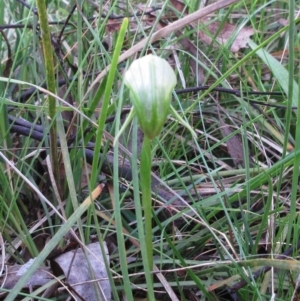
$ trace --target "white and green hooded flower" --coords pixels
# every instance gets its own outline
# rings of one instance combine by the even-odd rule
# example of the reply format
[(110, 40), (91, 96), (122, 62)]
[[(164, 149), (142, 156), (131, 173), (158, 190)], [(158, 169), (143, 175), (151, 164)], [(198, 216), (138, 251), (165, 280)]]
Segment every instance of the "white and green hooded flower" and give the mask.
[(125, 74), (124, 81), (125, 85), (129, 88), (131, 100), (133, 105), (132, 109), (126, 120), (115, 139), (116, 141), (135, 114), (137, 116), (140, 127), (144, 134), (148, 139), (152, 140), (159, 135), (161, 131), (169, 113), (172, 113), (175, 118), (186, 127), (188, 128), (195, 137), (196, 135), (192, 129), (178, 114), (171, 104), (172, 92), (177, 82), (174, 71), (166, 60), (154, 55), (150, 54), (134, 61)]
[(172, 96), (172, 92), (177, 82), (175, 74), (173, 70), (166, 60), (154, 55), (147, 55), (133, 62), (125, 75), (124, 82), (126, 86), (130, 89), (130, 95), (141, 129), (147, 137), (151, 140), (160, 134), (167, 117), (170, 112), (170, 105)]

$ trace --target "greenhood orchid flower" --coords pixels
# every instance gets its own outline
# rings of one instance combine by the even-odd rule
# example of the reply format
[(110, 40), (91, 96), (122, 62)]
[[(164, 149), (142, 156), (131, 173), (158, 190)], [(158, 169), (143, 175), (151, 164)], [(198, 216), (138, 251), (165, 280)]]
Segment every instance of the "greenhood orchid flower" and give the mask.
[(151, 140), (158, 136), (162, 130), (164, 124), (169, 113), (172, 113), (175, 118), (187, 128), (188, 128), (194, 137), (196, 137), (196, 135), (192, 128), (185, 122), (171, 105), (172, 92), (177, 82), (174, 71), (166, 60), (154, 55), (150, 54), (134, 61), (125, 74), (124, 81), (125, 85), (130, 89), (130, 95), (133, 106), (127, 118), (115, 139), (116, 142), (121, 134), (136, 114), (140, 127), (146, 137)]
[(170, 112), (170, 108), (172, 92), (177, 82), (175, 74), (173, 70), (166, 60), (154, 55), (147, 55), (133, 62), (125, 75), (124, 82), (130, 91), (131, 100), (135, 109), (139, 124), (141, 129), (147, 137), (151, 140), (160, 134), (167, 117)]

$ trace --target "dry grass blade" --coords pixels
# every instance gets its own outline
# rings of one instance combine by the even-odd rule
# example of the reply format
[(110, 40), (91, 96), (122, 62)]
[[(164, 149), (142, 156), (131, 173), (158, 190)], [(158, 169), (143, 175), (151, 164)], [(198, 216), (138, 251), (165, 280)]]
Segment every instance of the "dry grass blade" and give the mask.
[(179, 300), (174, 292), (172, 288), (169, 284), (168, 282), (162, 273), (161, 273), (156, 265), (154, 265), (154, 272), (158, 272), (157, 273), (156, 275), (164, 287), (169, 296), (170, 296), (171, 300), (175, 301), (179, 301)]

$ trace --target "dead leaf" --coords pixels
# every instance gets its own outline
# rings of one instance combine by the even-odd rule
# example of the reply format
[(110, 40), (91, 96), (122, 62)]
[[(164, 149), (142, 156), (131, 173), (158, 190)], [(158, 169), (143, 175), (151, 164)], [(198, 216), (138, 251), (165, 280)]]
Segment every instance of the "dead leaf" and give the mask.
[[(9, 290), (13, 289), (13, 288), (22, 276), (27, 270), (33, 262), (33, 258), (27, 262), (27, 263), (23, 265), (19, 265), (7, 266), (7, 272), (3, 280), (0, 278), (2, 283), (2, 287)], [(27, 282), (24, 288), (34, 287), (32, 288), (40, 287), (46, 284), (51, 280), (54, 279), (51, 275), (50, 272), (50, 268), (45, 267), (41, 267), (36, 270), (36, 271), (30, 278)]]
[[(249, 37), (254, 34), (254, 29), (247, 27), (242, 27), (236, 35), (237, 26), (227, 23), (224, 24), (219, 33), (218, 31), (220, 26), (220, 22), (216, 21), (210, 24), (206, 25), (207, 30), (209, 31), (210, 35), (207, 34), (203, 31), (199, 31), (198, 35), (201, 41), (205, 42), (206, 44), (211, 45), (213, 40), (212, 38), (218, 33), (216, 40), (219, 44), (225, 45), (231, 39), (234, 34), (235, 38), (232, 42), (230, 50), (233, 52), (238, 52), (242, 48), (246, 48), (248, 41)], [(202, 19), (203, 23), (208, 21)], [(218, 46), (214, 44), (214, 48)]]
[[(99, 242), (95, 243), (92, 243), (87, 246), (88, 250), (84, 253), (81, 248), (70, 251), (59, 256), (54, 259), (54, 263), (58, 265), (66, 277), (66, 281), (76, 292), (79, 295), (85, 300), (98, 300), (96, 290), (97, 288), (102, 300), (111, 300), (111, 288), (103, 258)], [(107, 260), (109, 260), (106, 244), (104, 244)], [(56, 271), (55, 264), (53, 270)]]
[[(239, 164), (245, 165), (244, 162), (244, 154), (242, 142), (239, 136), (235, 135), (227, 140), (227, 146), (228, 152), (232, 159), (235, 166)], [(232, 132), (229, 126), (227, 125), (219, 114), (220, 124), (221, 125), (220, 129), (223, 136), (224, 137), (226, 137), (232, 134)]]
[(108, 19), (106, 24), (106, 28), (109, 33), (111, 33), (115, 32), (119, 30), (121, 26), (121, 24), (120, 20), (110, 19)]
[[(233, 162), (236, 167), (239, 163), (240, 164), (245, 167), (244, 156), (244, 151), (242, 142), (239, 136), (235, 135), (227, 140), (227, 146), (228, 152), (233, 161)], [(220, 113), (220, 105), (216, 102), (218, 115), (220, 122), (220, 130), (222, 134), (223, 137), (227, 137), (231, 135), (233, 133), (232, 132), (228, 124), (226, 124), (222, 117)]]
[(289, 24), (289, 20), (281, 18), (279, 18), (277, 22), (281, 25), (283, 26), (287, 26)]

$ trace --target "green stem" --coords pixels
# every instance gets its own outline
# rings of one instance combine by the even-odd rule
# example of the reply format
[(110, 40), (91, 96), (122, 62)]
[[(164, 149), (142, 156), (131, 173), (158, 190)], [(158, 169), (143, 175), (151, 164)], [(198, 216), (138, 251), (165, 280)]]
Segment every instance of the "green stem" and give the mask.
[[(37, 0), (36, 3), (37, 5), (41, 31), (42, 35), (42, 41), (45, 64), (46, 74), (47, 90), (55, 94), (56, 87), (53, 56), (51, 40), (46, 7), (46, 1), (42, 0)], [(49, 110), (49, 116), (52, 123), (50, 130), (50, 150), (51, 154), (52, 166), (56, 181), (57, 186), (60, 191), (60, 170), (58, 162), (57, 139), (57, 128), (55, 119), (56, 113), (56, 99), (52, 96), (48, 94)]]
[(150, 270), (153, 270), (153, 256), (152, 233), (152, 209), (151, 186), (151, 140), (144, 135), (144, 139), (141, 154), (141, 161), (140, 165), (141, 181), (142, 203), (144, 211), (145, 227), (145, 235), (147, 255)]
[[(155, 300), (153, 285), (153, 278), (151, 272), (153, 267), (149, 265), (146, 239), (145, 236), (145, 224), (143, 219), (142, 206), (140, 198), (140, 187), (145, 185), (141, 185), (141, 178), (146, 179), (141, 174), (142, 173), (150, 176), (151, 169), (147, 165), (146, 167), (145, 162), (142, 158), (143, 163), (141, 165), (141, 172), (139, 177), (138, 173), (137, 156), (138, 158), (137, 149), (137, 118), (133, 118), (132, 144), (132, 167), (133, 187), (134, 203), (137, 223), (138, 233), (140, 243), (141, 247), (141, 252), (146, 281), (147, 287), (147, 299), (150, 301)], [(148, 152), (146, 151), (144, 146), (142, 151), (144, 154)], [(152, 241), (152, 235), (147, 235), (150, 237), (150, 241)], [(151, 184), (151, 178), (150, 181), (150, 185), (148, 179), (148, 188)], [(150, 203), (151, 201), (151, 194), (150, 196)], [(143, 195), (147, 195), (144, 192)], [(152, 245), (150, 249), (152, 251)], [(144, 157), (147, 158), (147, 156)]]

